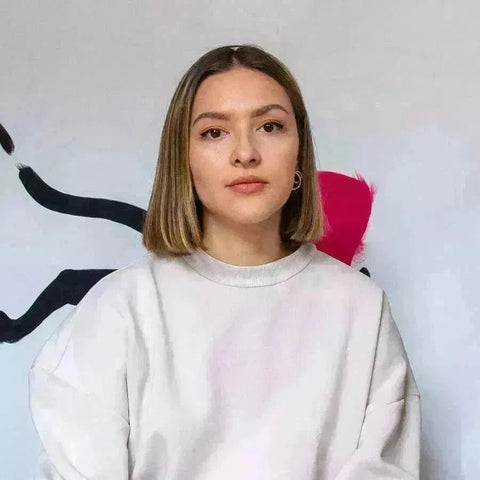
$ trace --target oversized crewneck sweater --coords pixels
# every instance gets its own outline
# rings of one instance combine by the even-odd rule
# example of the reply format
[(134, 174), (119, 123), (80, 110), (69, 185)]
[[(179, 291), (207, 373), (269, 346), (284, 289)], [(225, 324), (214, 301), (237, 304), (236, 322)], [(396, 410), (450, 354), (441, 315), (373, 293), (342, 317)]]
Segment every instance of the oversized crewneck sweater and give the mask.
[(385, 292), (370, 277), (316, 249), (314, 243), (303, 243), (296, 251), (276, 261), (257, 266), (238, 266), (225, 263), (201, 250), (181, 257), (150, 254), (102, 278), (82, 299), (50, 337), (32, 365), (29, 376), (31, 413), (42, 444), (36, 479), (101, 480), (377, 480), (419, 478), (421, 408), (419, 392)]

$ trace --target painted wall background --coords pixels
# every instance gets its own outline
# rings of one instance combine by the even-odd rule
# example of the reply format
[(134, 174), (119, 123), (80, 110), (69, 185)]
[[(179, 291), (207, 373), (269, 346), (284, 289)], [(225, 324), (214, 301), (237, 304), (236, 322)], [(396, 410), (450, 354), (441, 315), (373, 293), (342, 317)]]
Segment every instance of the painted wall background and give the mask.
[[(366, 242), (365, 261), (373, 279), (386, 290), (422, 396), (422, 480), (474, 479), (480, 477), (480, 415), (480, 323), (478, 293), (480, 230), (480, 143), (478, 113), (480, 109), (480, 36), (477, 31), (480, 6), (476, 1), (333, 2), (306, 0), (252, 2), (152, 2), (62, 2), (49, 0), (39, 3), (21, 1), (0, 3), (0, 119), (16, 143), (15, 160), (32, 166), (51, 186), (75, 195), (111, 198), (146, 207), (152, 184), (163, 119), (176, 84), (189, 65), (210, 48), (229, 43), (257, 43), (278, 57), (290, 68), (300, 84), (310, 117), (317, 151), (317, 168), (353, 175), (355, 170), (378, 187)], [(144, 254), (139, 233), (109, 221), (62, 215), (43, 208), (28, 196), (18, 179), (13, 159), (0, 151), (0, 309), (18, 317), (47, 284), (64, 268), (119, 268)], [(43, 344), (72, 307), (64, 306), (18, 344), (0, 345), (0, 478), (31, 478), (40, 445), (28, 409), (28, 369)]]

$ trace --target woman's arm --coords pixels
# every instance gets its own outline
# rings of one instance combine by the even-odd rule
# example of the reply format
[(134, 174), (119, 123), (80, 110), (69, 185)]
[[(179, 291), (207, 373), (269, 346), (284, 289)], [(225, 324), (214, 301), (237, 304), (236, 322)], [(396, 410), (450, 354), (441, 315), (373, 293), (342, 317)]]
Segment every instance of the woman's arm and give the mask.
[(110, 280), (107, 276), (93, 287), (49, 339), (33, 363), (29, 373), (30, 405), (33, 420), (42, 444), (42, 449), (37, 469), (37, 480), (77, 479), (128, 480), (128, 452), (127, 445), (129, 432), (128, 403), (126, 384), (127, 325), (125, 319), (114, 306), (111, 299), (113, 295), (107, 290)]
[(392, 317), (387, 295), (383, 293), (382, 310), (371, 384), (365, 415), (357, 448), (335, 478), (337, 480), (389, 479), (408, 480), (419, 479), (420, 454), (421, 412), (420, 395), (397, 327)]

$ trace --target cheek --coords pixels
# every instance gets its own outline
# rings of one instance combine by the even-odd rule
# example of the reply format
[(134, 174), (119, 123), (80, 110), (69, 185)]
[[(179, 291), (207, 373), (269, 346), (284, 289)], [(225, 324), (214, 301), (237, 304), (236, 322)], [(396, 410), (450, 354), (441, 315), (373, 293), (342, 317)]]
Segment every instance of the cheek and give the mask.
[(208, 157), (200, 149), (196, 148), (191, 148), (189, 156), (189, 165), (192, 177), (195, 183), (203, 183), (205, 177), (208, 177), (210, 169), (209, 166)]
[(297, 159), (299, 149), (299, 145), (298, 138), (294, 137), (290, 137), (288, 138), (283, 138), (281, 142), (272, 142), (272, 141), (267, 144), (265, 144), (266, 152), (268, 151), (268, 155), (281, 164), (288, 167), (291, 163), (295, 163)]
[(297, 156), (299, 151), (299, 140), (297, 136), (295, 136), (289, 143), (287, 148), (286, 149), (290, 158), (293, 157), (296, 159)]
[(204, 205), (209, 205), (216, 202), (221, 189), (221, 187), (218, 172), (218, 166), (215, 166), (210, 157), (197, 151), (192, 151), (189, 160), (193, 186)]

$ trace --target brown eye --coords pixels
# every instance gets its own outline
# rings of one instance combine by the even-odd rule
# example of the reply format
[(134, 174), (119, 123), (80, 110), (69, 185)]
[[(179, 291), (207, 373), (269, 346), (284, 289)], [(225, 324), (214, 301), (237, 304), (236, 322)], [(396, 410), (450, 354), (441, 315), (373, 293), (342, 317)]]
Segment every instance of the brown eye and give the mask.
[[(222, 130), (218, 129), (208, 129), (208, 130), (200, 134), (203, 138), (213, 138), (214, 139), (219, 138), (219, 135), (213, 134), (214, 132), (217, 133), (222, 132)], [(210, 132), (212, 132), (212, 134), (208, 137), (207, 134)]]
[(264, 128), (266, 127), (266, 131), (271, 134), (273, 130), (272, 131), (271, 126), (277, 126), (279, 131), (283, 130), (283, 126), (281, 123), (275, 122), (267, 122), (261, 127)]

